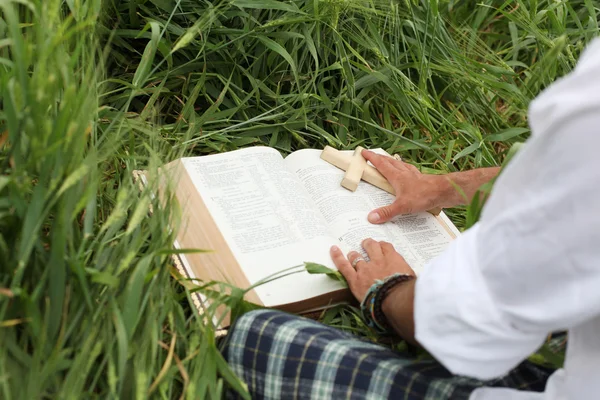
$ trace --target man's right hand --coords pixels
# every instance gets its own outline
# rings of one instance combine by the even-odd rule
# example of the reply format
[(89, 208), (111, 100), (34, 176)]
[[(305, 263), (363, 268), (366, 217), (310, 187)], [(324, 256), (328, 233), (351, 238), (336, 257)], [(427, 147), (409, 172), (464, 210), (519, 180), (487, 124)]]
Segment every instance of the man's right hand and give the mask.
[(448, 192), (449, 183), (443, 176), (423, 174), (414, 166), (388, 156), (380, 155), (368, 150), (363, 150), (362, 154), (365, 159), (371, 162), (380, 173), (389, 181), (396, 193), (396, 199), (392, 204), (372, 211), (368, 217), (369, 222), (376, 224), (384, 223), (401, 214), (415, 213), (443, 206), (444, 195)]
[(372, 211), (368, 217), (369, 222), (376, 224), (384, 223), (401, 214), (414, 213), (439, 208), (452, 207), (470, 202), (472, 198), (481, 186), (498, 175), (500, 167), (483, 168), (467, 171), (441, 175), (423, 174), (414, 166), (388, 156), (380, 155), (368, 150), (363, 150), (362, 154), (364, 158), (372, 163), (377, 169), (389, 182), (395, 190), (396, 198), (392, 204)]

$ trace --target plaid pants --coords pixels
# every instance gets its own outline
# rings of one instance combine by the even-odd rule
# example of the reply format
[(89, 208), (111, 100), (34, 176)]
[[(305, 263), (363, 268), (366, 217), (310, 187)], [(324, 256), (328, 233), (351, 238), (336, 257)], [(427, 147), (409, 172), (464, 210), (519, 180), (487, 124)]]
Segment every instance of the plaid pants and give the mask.
[[(260, 310), (248, 313), (238, 319), (225, 339), (222, 351), (233, 370), (248, 386), (252, 399), (339, 399), (423, 399), (428, 400), (467, 399), (473, 390), (479, 387), (506, 387), (534, 391), (543, 391), (548, 377), (552, 371), (525, 361), (503, 378), (484, 382), (469, 378), (455, 376), (434, 360), (415, 360), (405, 354), (395, 352), (385, 347), (364, 341), (352, 335), (308, 319), (272, 310)], [(237, 398), (236, 393), (229, 393), (228, 398)]]

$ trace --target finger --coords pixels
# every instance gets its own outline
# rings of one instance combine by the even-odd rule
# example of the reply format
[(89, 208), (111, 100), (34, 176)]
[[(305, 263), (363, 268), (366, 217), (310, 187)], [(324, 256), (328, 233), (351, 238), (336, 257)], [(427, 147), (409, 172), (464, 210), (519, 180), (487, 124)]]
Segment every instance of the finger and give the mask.
[(362, 246), (371, 260), (376, 261), (383, 259), (383, 254), (381, 246), (379, 242), (369, 238), (362, 241)]
[(397, 169), (390, 161), (396, 161), (389, 157), (377, 154), (371, 151), (363, 150), (361, 153), (366, 160), (371, 162), (375, 167), (386, 179), (390, 180), (394, 175), (397, 171)]
[(351, 281), (353, 282), (356, 272), (344, 255), (341, 250), (337, 246), (333, 246), (330, 250), (330, 255), (333, 261), (337, 268), (344, 277), (348, 281), (349, 285)]
[(390, 157), (386, 157), (390, 164), (394, 167), (401, 170), (406, 170), (409, 168), (410, 164), (406, 163), (400, 159), (398, 159)]
[(380, 244), (382, 252), (384, 256), (384, 257), (389, 255), (397, 253), (394, 247), (391, 243), (383, 241), (381, 241)]
[(364, 266), (366, 263), (363, 256), (359, 253), (355, 251), (352, 251), (348, 253), (348, 262), (349, 260), (351, 266), (354, 270), (358, 271), (358, 268)]
[(420, 170), (415, 166), (411, 164), (405, 163), (404, 164), (409, 171), (416, 172), (420, 173)]
[(406, 208), (402, 204), (400, 201), (396, 200), (391, 204), (387, 206), (376, 209), (370, 212), (368, 216), (368, 222), (375, 224), (379, 224), (384, 223), (389, 221), (398, 215), (408, 213)]

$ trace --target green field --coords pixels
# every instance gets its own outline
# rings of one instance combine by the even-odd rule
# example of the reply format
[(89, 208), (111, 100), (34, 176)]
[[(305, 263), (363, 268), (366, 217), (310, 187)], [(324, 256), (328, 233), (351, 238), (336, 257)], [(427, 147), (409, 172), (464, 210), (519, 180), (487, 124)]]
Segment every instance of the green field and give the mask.
[[(181, 156), (216, 153), (253, 145), (269, 145), (285, 153), (301, 148), (329, 145), (339, 148), (381, 147), (414, 163), (427, 173), (441, 173), (501, 164), (513, 144), (527, 139), (527, 104), (549, 84), (572, 69), (586, 43), (598, 34), (599, 5), (593, 0), (440, 1), (378, 0), (0, 0), (0, 399), (175, 398), (203, 399), (220, 398), (226, 384), (245, 391), (219, 355), (213, 331), (192, 311), (188, 292), (172, 278), (169, 260), (173, 236), (168, 225), (178, 213), (169, 201), (163, 208), (146, 191), (140, 194), (130, 175), (135, 168), (154, 170), (165, 162)], [(323, 317), (328, 323), (371, 336), (351, 309), (336, 309)], [(447, 211), (460, 228), (475, 220), (477, 212), (458, 209)], [(244, 310), (240, 289), (231, 297), (217, 299), (240, 311)]]

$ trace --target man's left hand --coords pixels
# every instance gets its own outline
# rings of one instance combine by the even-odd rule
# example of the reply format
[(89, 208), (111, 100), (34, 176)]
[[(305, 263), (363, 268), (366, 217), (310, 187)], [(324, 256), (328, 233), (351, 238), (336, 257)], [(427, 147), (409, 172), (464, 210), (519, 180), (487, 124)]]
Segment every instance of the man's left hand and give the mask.
[(412, 269), (398, 252), (396, 252), (392, 244), (383, 241), (379, 242), (372, 239), (367, 239), (362, 242), (362, 246), (371, 260), (367, 262), (358, 252), (354, 251), (350, 252), (346, 258), (337, 245), (332, 247), (330, 253), (335, 265), (345, 278), (348, 283), (350, 289), (359, 302), (362, 302), (370, 287), (374, 284), (376, 280), (382, 280), (395, 273), (399, 273), (415, 275)]

